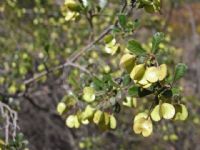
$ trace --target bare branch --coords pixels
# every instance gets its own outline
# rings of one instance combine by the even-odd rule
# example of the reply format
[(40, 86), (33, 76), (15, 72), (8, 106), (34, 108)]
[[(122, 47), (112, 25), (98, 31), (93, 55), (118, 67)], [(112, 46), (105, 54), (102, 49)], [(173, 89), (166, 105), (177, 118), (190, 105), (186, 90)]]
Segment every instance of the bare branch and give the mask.
[(69, 66), (77, 68), (82, 71), (88, 74), (89, 74), (91, 73), (84, 68), (78, 65), (71, 62), (67, 62), (69, 61), (65, 62), (65, 63), (58, 66), (54, 68), (49, 69), (48, 71), (46, 70), (42, 72), (37, 74), (33, 77), (24, 81), (24, 84), (27, 85), (37, 80), (46, 75), (54, 72), (58, 70), (60, 70), (66, 67), (71, 67)]
[[(9, 140), (9, 136), (12, 131), (12, 137), (14, 140), (16, 136), (16, 132), (18, 127), (17, 125), (17, 121), (18, 117), (17, 112), (12, 109), (6, 104), (0, 101), (0, 108), (2, 117), (6, 120), (5, 123), (4, 127), (5, 131), (5, 143), (8, 144)], [(11, 128), (11, 132), (10, 130)]]

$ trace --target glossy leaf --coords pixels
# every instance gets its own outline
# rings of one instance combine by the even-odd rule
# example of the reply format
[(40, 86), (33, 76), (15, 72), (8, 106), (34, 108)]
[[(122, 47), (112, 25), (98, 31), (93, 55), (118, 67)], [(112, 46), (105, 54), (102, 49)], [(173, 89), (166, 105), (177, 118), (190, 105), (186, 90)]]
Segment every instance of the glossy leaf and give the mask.
[(135, 86), (131, 86), (133, 87), (129, 88), (128, 92), (129, 96), (136, 97), (138, 96), (138, 93), (139, 87)]
[(127, 20), (126, 19), (126, 15), (124, 14), (119, 14), (118, 17), (119, 23), (122, 28), (126, 28)]
[(154, 34), (152, 41), (152, 51), (153, 53), (157, 53), (159, 45), (164, 39), (165, 36), (164, 33), (160, 32), (156, 32), (158, 33)]
[(187, 66), (184, 64), (180, 63), (176, 66), (175, 70), (174, 81), (177, 81), (178, 80), (184, 76), (187, 70)]
[(146, 52), (142, 47), (142, 45), (138, 42), (134, 40), (132, 40), (128, 42), (128, 44), (127, 49), (134, 54), (139, 55), (145, 54)]

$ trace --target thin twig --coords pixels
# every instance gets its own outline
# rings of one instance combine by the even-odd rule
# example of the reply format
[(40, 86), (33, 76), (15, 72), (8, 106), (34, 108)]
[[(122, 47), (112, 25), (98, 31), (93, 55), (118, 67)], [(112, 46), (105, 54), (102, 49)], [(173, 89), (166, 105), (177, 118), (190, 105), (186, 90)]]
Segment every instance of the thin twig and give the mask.
[[(46, 71), (40, 73), (36, 75), (32, 78), (29, 79), (25, 81), (24, 82), (25, 85), (29, 84), (48, 74), (48, 73), (52, 73), (53, 72), (64, 68), (71, 65), (70, 63), (69, 65), (69, 62), (73, 63), (86, 51), (90, 49), (97, 43), (103, 39), (109, 32), (111, 32), (114, 27), (115, 26), (118, 24), (118, 19), (117, 19), (114, 24), (114, 25), (111, 25), (106, 28), (105, 29), (95, 40), (90, 43), (85, 47), (79, 51), (75, 52), (69, 57), (65, 63), (58, 66), (54, 68), (50, 69), (49, 70), (48, 72)], [(127, 1), (125, 0), (124, 3), (124, 4), (120, 12), (123, 13), (126, 9), (127, 5)]]
[(72, 62), (76, 61), (84, 52), (92, 48), (93, 46), (94, 45), (100, 41), (102, 40), (100, 39), (102, 39), (112, 30), (114, 26), (112, 25), (108, 27), (95, 39), (95, 40), (90, 43), (85, 47), (73, 55), (73, 53), (71, 57), (69, 57), (69, 60)]
[(66, 67), (71, 67), (69, 66), (77, 68), (84, 72), (88, 74), (89, 74), (91, 73), (84, 68), (78, 65), (71, 62), (67, 62), (69, 61), (65, 62), (65, 63), (58, 66), (54, 68), (49, 69), (48, 71), (46, 70), (42, 72), (37, 74), (33, 77), (24, 81), (24, 84), (27, 85), (37, 80), (46, 75), (54, 72), (58, 70), (60, 70)]

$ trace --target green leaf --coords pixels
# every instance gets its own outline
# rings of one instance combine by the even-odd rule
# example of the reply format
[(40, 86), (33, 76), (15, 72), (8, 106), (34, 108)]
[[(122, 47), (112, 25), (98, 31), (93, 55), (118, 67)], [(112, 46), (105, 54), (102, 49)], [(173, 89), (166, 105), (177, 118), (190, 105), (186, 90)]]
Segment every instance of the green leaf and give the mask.
[(139, 87), (135, 86), (131, 86), (133, 87), (129, 88), (128, 92), (129, 96), (138, 96)]
[(126, 21), (126, 16), (123, 14), (119, 14), (118, 17), (119, 23), (122, 28), (126, 28), (127, 20)]
[(145, 54), (146, 52), (142, 47), (140, 43), (134, 40), (132, 40), (128, 42), (128, 44), (127, 49), (134, 54), (139, 55)]
[(173, 87), (172, 90), (173, 95), (180, 95), (181, 91), (179, 87)]
[(94, 77), (93, 80), (93, 85), (96, 90), (100, 90), (103, 89), (104, 85), (104, 82), (99, 79), (96, 77)]
[(123, 81), (123, 85), (126, 86), (130, 84), (131, 80), (130, 76), (131, 75), (127, 74), (125, 76), (124, 74)]
[(122, 29), (118, 27), (114, 27), (112, 30), (113, 33), (117, 33), (121, 32)]
[(181, 63), (177, 64), (177, 65), (175, 69), (174, 81), (176, 81), (183, 77), (187, 70), (187, 66), (184, 64)]
[(152, 41), (152, 51), (153, 53), (157, 53), (159, 44), (163, 41), (165, 36), (164, 33), (160, 32), (156, 32), (158, 33), (154, 34)]
[(140, 21), (137, 19), (134, 21), (133, 22), (134, 29), (141, 27), (140, 26)]
[(103, 77), (103, 79), (102, 79), (105, 85), (106, 84), (106, 86), (103, 86), (108, 88), (110, 88), (108, 89), (119, 86), (113, 81), (113, 80), (110, 74), (104, 74)]

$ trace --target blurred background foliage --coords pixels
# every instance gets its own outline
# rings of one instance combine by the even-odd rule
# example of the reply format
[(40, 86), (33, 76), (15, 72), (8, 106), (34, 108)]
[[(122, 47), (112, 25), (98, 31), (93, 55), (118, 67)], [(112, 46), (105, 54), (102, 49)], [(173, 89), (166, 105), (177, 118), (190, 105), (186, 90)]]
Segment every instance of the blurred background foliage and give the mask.
[[(200, 149), (199, 141), (200, 135), (200, 120), (199, 116), (200, 110), (200, 42), (200, 2), (197, 0), (184, 1), (174, 0), (162, 0), (162, 13), (148, 14), (141, 10), (134, 9), (130, 15), (130, 20), (138, 23), (135, 30), (132, 32), (116, 36), (117, 40), (121, 48), (117, 55), (110, 56), (104, 49), (104, 43), (102, 42), (94, 46), (77, 60), (77, 63), (83, 67), (89, 72), (95, 75), (100, 75), (106, 73), (110, 73), (114, 77), (118, 77), (120, 73), (118, 63), (121, 55), (124, 51), (125, 44), (129, 38), (134, 38), (139, 40), (147, 50), (150, 48), (151, 35), (160, 30), (166, 34), (165, 41), (159, 46), (163, 53), (161, 59), (167, 63), (170, 67), (170, 71), (174, 70), (174, 64), (178, 62), (184, 62), (190, 67), (185, 78), (181, 80), (183, 99), (189, 110), (189, 118), (184, 122), (163, 121), (155, 126), (154, 134), (148, 138), (144, 138), (133, 133), (132, 128), (132, 119), (134, 115), (145, 107), (149, 99), (143, 99), (137, 102), (137, 107), (127, 109), (124, 106), (118, 115), (118, 128), (113, 131), (103, 132), (93, 125), (75, 130), (66, 127), (63, 120), (57, 115), (55, 111), (57, 103), (66, 95), (73, 91), (79, 93), (91, 80), (89, 75), (82, 70), (75, 67), (65, 68), (46, 75), (36, 81), (29, 81), (40, 73), (64, 63), (72, 53), (79, 50), (89, 43), (102, 32), (105, 28), (113, 23), (123, 4), (122, 1), (110, 0), (103, 9), (97, 8), (101, 6), (93, 6), (88, 11), (93, 13), (79, 14), (74, 21), (65, 21), (66, 14), (63, 0), (4, 0), (0, 2), (0, 100), (5, 103), (18, 112), (18, 125), (17, 136), (19, 140), (12, 141), (12, 135), (10, 138), (11, 148), (23, 149), (27, 147), (31, 150), (66, 150), (70, 149), (75, 150), (81, 149), (92, 150), (104, 150), (117, 149), (121, 150), (134, 149), (156, 149), (185, 150), (192, 149), (196, 150)], [(4, 143), (4, 129), (0, 128), (0, 138)], [(88, 18), (88, 14), (93, 16), (92, 25)], [(3, 128), (4, 120), (1, 116), (0, 122)], [(98, 1), (93, 3), (96, 5)]]

